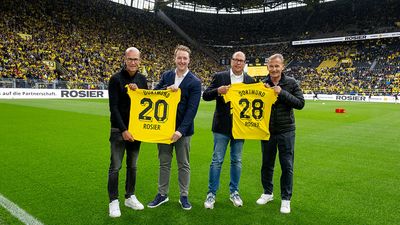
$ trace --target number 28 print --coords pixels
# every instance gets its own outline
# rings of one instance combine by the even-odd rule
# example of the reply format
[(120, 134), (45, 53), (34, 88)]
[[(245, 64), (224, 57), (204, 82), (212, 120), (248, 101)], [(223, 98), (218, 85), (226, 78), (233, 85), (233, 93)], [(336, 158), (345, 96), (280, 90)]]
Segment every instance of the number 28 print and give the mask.
[(271, 88), (266, 88), (263, 83), (246, 84), (241, 83), (237, 84), (232, 84), (227, 93), (223, 95), (225, 102), (230, 102), (231, 106), (231, 112), (233, 121), (232, 126), (232, 134), (235, 139), (246, 139), (265, 140), (269, 140), (270, 135), (269, 130), (269, 122), (271, 110), (271, 106), (276, 102), (277, 96)]

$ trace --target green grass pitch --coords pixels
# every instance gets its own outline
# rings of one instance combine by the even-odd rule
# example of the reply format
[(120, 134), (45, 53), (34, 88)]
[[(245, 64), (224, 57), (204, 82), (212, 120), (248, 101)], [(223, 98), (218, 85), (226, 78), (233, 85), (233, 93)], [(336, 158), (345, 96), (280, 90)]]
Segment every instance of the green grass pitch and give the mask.
[[(400, 212), (398, 205), (400, 198), (400, 104), (387, 104), (307, 101), (304, 110), (295, 112), (297, 125), (292, 213), (284, 216), (279, 212), (280, 202), (279, 180), (280, 172), (278, 161), (275, 173), (275, 201), (259, 207), (255, 202), (262, 192), (260, 177), (261, 150), (259, 141), (245, 141), (240, 192), (245, 206), (236, 209), (229, 200), (229, 150), (221, 173), (221, 183), (214, 210), (206, 210), (203, 206), (207, 191), (208, 175), (213, 143), (211, 125), (215, 102), (202, 102), (196, 120), (191, 152), (191, 184), (189, 198), (193, 206), (192, 210), (186, 212), (180, 208), (176, 163), (175, 159), (172, 167), (169, 202), (157, 208), (138, 211), (130, 210), (121, 204), (122, 216), (116, 219), (108, 218), (107, 174), (109, 163), (109, 113), (107, 100), (0, 100), (0, 193), (45, 224), (308, 224), (398, 224)], [(138, 199), (145, 205), (157, 194), (158, 163), (156, 144), (143, 144), (138, 162), (138, 174), (136, 192)], [(19, 223), (5, 210), (0, 207), (0, 223), (11, 224)], [(120, 176), (120, 201), (122, 204), (125, 172), (123, 167)], [(345, 114), (337, 114), (333, 111), (339, 107), (347, 109)]]

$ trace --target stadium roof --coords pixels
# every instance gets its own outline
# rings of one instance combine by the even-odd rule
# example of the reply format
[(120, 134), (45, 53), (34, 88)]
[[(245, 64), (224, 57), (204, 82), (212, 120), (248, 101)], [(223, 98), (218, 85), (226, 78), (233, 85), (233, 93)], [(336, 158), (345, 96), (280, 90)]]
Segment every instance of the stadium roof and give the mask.
[(225, 0), (221, 1), (213, 0), (110, 0), (112, 1), (137, 8), (152, 11), (158, 6), (166, 6), (179, 9), (198, 12), (209, 13), (231, 14), (252, 13), (262, 13), (304, 6), (309, 5), (315, 5), (321, 3), (334, 1), (336, 0)]
[[(176, 1), (183, 4), (190, 3), (198, 5), (202, 5), (207, 6), (214, 7), (219, 10), (237, 11), (255, 8), (261, 8), (265, 7), (270, 8), (274, 8), (280, 5), (290, 3), (314, 4), (319, 3), (319, 0), (246, 0), (226, 0), (222, 1), (210, 0), (180, 0)], [(169, 2), (174, 2), (173, 0)]]

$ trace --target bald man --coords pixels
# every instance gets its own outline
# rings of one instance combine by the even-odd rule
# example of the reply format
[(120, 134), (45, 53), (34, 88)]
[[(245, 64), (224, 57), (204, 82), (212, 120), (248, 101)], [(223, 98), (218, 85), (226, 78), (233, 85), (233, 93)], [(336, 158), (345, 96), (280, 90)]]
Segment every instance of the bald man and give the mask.
[(136, 141), (128, 130), (130, 110), (130, 99), (127, 93), (126, 85), (129, 85), (131, 89), (148, 89), (147, 81), (146, 77), (139, 72), (140, 64), (141, 60), (140, 55), (140, 51), (134, 47), (130, 47), (125, 51), (124, 58), (124, 67), (110, 78), (108, 91), (109, 93), (109, 103), (111, 128), (109, 142), (110, 140), (111, 154), (108, 176), (109, 214), (110, 217), (117, 217), (121, 216), (118, 197), (118, 177), (125, 151), (127, 156), (126, 163), (127, 168), (125, 185), (125, 206), (129, 207), (135, 210), (141, 210), (145, 207), (139, 202), (134, 194), (136, 179), (136, 164), (138, 157), (141, 141)]
[(240, 207), (244, 204), (239, 194), (239, 184), (241, 173), (241, 159), (244, 140), (242, 139), (234, 139), (232, 136), (232, 117), (230, 111), (230, 103), (225, 103), (221, 94), (226, 94), (229, 89), (229, 85), (236, 83), (245, 83), (247, 84), (256, 82), (243, 71), (246, 63), (246, 58), (243, 52), (238, 51), (233, 54), (230, 63), (231, 67), (230, 70), (214, 74), (210, 86), (203, 92), (203, 99), (206, 101), (216, 100), (216, 106), (212, 126), (214, 141), (214, 146), (212, 160), (210, 167), (209, 176), (208, 191), (206, 199), (204, 203), (205, 208), (213, 209), (216, 197), (216, 193), (219, 187), (219, 183), (222, 164), (224, 159), (228, 143), (230, 142), (230, 153), (231, 157), (230, 172), (230, 182), (229, 186), (230, 192), (230, 199), (235, 207)]

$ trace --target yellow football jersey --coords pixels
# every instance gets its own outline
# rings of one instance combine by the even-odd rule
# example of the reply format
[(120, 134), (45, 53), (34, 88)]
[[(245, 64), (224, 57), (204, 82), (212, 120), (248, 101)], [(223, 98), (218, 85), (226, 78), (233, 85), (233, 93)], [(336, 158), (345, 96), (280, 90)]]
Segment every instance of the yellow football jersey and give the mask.
[(223, 95), (225, 102), (231, 102), (231, 113), (233, 117), (232, 130), (232, 134), (235, 139), (246, 139), (265, 140), (269, 140), (270, 135), (269, 130), (269, 123), (271, 111), (271, 106), (277, 101), (277, 96), (272, 88), (266, 88), (263, 83), (246, 84), (242, 83), (235, 83), (237, 84), (232, 84), (227, 93)]
[(134, 139), (145, 142), (170, 144), (172, 143), (171, 138), (175, 131), (177, 107), (181, 96), (181, 90), (174, 92), (170, 90), (152, 90), (138, 89), (133, 91), (128, 88), (128, 94), (131, 100), (130, 117), (128, 131), (133, 135)]

